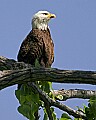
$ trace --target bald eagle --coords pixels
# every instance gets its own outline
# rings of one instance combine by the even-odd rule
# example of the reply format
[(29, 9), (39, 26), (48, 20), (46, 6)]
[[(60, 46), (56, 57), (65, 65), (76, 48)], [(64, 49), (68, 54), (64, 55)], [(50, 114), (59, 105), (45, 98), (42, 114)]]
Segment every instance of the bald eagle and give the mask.
[(51, 36), (49, 28), (48, 23), (49, 22), (51, 18), (55, 18), (56, 17), (55, 14), (52, 14), (47, 11), (41, 11), (37, 12), (33, 17), (32, 22), (32, 29), (25, 39), (22, 43), (17, 57), (18, 61), (21, 62), (23, 61), (24, 62), (32, 65), (35, 66), (35, 64), (36, 61), (37, 59), (41, 67), (51, 67), (52, 64), (54, 60), (54, 46)]

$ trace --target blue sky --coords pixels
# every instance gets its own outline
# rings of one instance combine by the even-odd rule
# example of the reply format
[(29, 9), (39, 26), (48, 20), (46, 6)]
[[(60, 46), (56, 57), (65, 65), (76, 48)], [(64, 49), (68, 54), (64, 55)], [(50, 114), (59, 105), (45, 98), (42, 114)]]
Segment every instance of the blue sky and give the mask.
[[(57, 18), (53, 20), (51, 20), (49, 24), (51, 31), (52, 36), (55, 46), (55, 60), (52, 66), (53, 67), (62, 69), (85, 70), (96, 70), (96, 0), (58, 0), (52, 1), (38, 0), (32, 1), (34, 0), (0, 0), (0, 55), (3, 56), (10, 58), (16, 59), (17, 54), (21, 43), (31, 29), (31, 21), (33, 14), (39, 10), (47, 10), (51, 12), (56, 14)], [(16, 86), (12, 86), (12, 87), (4, 89), (5, 90), (0, 91), (0, 120), (26, 120), (24, 117), (17, 112), (18, 102), (16, 98), (15, 97), (14, 92), (16, 88)], [(78, 88), (91, 89), (95, 90), (96, 88), (95, 86), (89, 85), (66, 84), (56, 84), (56, 83), (53, 85), (55, 89), (61, 89)], [(85, 100), (79, 100), (75, 99), (71, 101), (69, 100), (65, 102), (68, 105), (74, 108), (78, 105), (82, 106), (83, 103), (87, 104)], [(60, 112), (58, 110), (58, 116), (60, 116)]]

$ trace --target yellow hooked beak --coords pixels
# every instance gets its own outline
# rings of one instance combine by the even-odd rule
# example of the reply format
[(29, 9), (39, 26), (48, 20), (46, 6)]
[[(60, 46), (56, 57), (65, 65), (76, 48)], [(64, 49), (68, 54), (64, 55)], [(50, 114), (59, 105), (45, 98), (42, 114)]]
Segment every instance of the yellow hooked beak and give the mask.
[(56, 15), (54, 14), (50, 14), (52, 13), (48, 14), (48, 18), (50, 19), (51, 18), (56, 18)]

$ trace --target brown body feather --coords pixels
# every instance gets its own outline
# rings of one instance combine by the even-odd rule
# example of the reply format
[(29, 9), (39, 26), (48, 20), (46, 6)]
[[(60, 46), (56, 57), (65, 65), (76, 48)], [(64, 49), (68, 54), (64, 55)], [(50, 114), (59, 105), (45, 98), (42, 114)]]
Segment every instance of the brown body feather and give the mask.
[(23, 62), (31, 64), (34, 66), (35, 65), (35, 61), (38, 60), (40, 65), (40, 66), (45, 67), (50, 67), (52, 64), (54, 60), (54, 45), (52, 40), (51, 37), (49, 29), (45, 30), (33, 29), (31, 31), (22, 43), (19, 51), (18, 56), (17, 58), (19, 62), (23, 61)]

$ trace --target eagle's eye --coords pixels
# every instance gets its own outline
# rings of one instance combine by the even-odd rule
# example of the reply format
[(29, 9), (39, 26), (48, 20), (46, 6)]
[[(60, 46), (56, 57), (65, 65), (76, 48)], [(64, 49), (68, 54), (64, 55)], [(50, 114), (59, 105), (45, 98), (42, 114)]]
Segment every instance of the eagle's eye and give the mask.
[(48, 13), (43, 13), (44, 15), (48, 15)]

